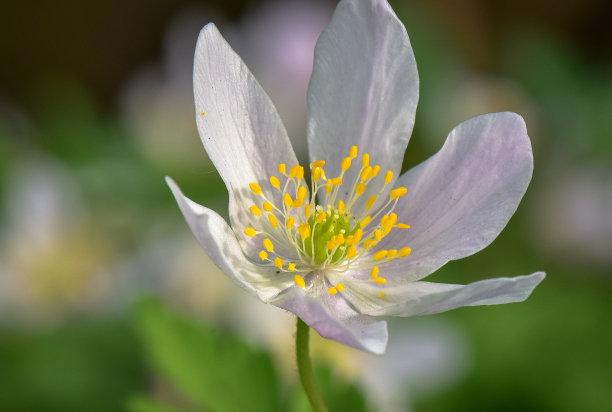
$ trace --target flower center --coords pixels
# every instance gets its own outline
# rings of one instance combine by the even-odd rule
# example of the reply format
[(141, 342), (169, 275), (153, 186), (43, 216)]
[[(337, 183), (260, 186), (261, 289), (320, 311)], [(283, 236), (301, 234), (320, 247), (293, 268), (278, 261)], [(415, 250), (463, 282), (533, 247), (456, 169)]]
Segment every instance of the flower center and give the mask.
[[(408, 229), (409, 225), (397, 222), (397, 216), (393, 211), (399, 200), (407, 191), (403, 186), (390, 190), (388, 200), (374, 212), (372, 208), (393, 179), (393, 171), (387, 171), (382, 180), (374, 181), (380, 170), (380, 165), (370, 166), (369, 153), (362, 156), (360, 170), (353, 182), (350, 190), (344, 190), (346, 200), (338, 199), (346, 172), (357, 155), (358, 147), (352, 146), (347, 157), (340, 162), (341, 174), (334, 178), (327, 178), (324, 169), (325, 161), (319, 160), (311, 164), (310, 197), (304, 177), (304, 168), (298, 165), (292, 166), (288, 172), (285, 164), (278, 164), (278, 171), (283, 182), (276, 176), (271, 176), (268, 181), (274, 191), (278, 191), (280, 202), (268, 199), (258, 183), (249, 183), (250, 190), (264, 200), (249, 207), (256, 221), (244, 230), (244, 234), (249, 237), (261, 236), (263, 249), (257, 254), (263, 263), (272, 264), (282, 271), (295, 273), (294, 278), (295, 284), (303, 288), (307, 285), (300, 273), (304, 274), (315, 271), (327, 271), (344, 272), (350, 269), (370, 271), (370, 280), (382, 285), (387, 280), (379, 275), (379, 264), (391, 260), (408, 256), (412, 252), (410, 248), (374, 250), (380, 241), (394, 229)], [(379, 184), (379, 190), (369, 190), (368, 200), (363, 203), (361, 197), (371, 184)], [(339, 283), (327, 289), (330, 295), (344, 291), (344, 286)], [(317, 198), (324, 199), (324, 204), (317, 204)], [(360, 210), (358, 217), (352, 209)], [(362, 257), (365, 253), (369, 258)]]

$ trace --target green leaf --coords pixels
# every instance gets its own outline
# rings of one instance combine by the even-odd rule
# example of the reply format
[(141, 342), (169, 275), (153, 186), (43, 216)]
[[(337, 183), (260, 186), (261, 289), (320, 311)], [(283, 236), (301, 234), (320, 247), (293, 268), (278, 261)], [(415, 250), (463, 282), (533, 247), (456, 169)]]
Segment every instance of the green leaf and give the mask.
[(185, 319), (167, 310), (158, 302), (149, 300), (141, 303), (137, 309), (136, 318), (136, 327), (144, 343), (147, 354), (153, 367), (162, 374), (185, 395), (198, 405), (216, 411), (230, 412), (255, 411), (279, 411), (277, 378), (269, 354), (252, 349), (238, 339), (220, 335), (213, 330), (199, 323)]
[(156, 401), (145, 396), (136, 396), (129, 400), (127, 405), (126, 410), (130, 412), (181, 412), (181, 410), (162, 404)]

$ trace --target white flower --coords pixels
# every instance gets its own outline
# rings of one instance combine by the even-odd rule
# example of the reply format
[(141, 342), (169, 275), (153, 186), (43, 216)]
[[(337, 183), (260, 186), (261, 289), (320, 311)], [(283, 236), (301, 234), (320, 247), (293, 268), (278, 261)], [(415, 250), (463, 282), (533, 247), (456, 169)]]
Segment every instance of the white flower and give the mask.
[(441, 150), (426, 161), (398, 177), (404, 153), (412, 130), (418, 97), (418, 77), (414, 57), (405, 29), (385, 0), (342, 0), (317, 44), (313, 72), (308, 92), (309, 117), (308, 138), (312, 184), (308, 185), (275, 108), (245, 65), (211, 23), (201, 31), (195, 52), (194, 87), (197, 125), (204, 146), (228, 187), (231, 227), (216, 213), (188, 199), (171, 179), (167, 180), (192, 231), (213, 261), (230, 277), (261, 300), (293, 312), (324, 337), (376, 354), (384, 353), (387, 340), (386, 322), (374, 316), (410, 316), (436, 313), (462, 306), (485, 305), (522, 301), (545, 276), (542, 272), (520, 277), (491, 279), (464, 285), (430, 283), (421, 280), (449, 261), (473, 254), (486, 246), (498, 235), (516, 209), (531, 179), (533, 163), (530, 143), (522, 117), (510, 112), (487, 114), (467, 120), (453, 130)]

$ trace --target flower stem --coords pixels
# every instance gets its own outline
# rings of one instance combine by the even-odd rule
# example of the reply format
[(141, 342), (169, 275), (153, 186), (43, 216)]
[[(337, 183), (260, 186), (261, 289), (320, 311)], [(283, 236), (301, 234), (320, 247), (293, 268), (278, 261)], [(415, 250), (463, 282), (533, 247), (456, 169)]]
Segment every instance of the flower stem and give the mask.
[(311, 362), (309, 352), (309, 326), (298, 317), (297, 320), (296, 345), (296, 355), (298, 371), (302, 385), (312, 407), (315, 412), (327, 412), (328, 410), (324, 403), (323, 399), (316, 386)]

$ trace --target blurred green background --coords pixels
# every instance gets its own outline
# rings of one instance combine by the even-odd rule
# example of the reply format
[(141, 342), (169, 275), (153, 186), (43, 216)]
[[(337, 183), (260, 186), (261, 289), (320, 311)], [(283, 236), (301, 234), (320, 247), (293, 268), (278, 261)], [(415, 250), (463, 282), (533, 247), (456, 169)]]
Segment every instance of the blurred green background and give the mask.
[[(245, 410), (309, 410), (296, 381), (292, 355), (293, 319), (282, 311), (255, 301), (229, 282), (207, 258), (188, 229), (162, 177), (170, 174), (190, 197), (226, 215), (227, 191), (198, 141), (192, 106), (191, 69), (196, 36), (202, 26), (212, 20), (251, 68), (278, 107), (301, 159), (305, 161), (305, 95), (315, 39), (331, 17), (334, 1), (131, 1), (81, 2), (65, 0), (4, 4), (0, 28), (0, 341), (0, 411), (140, 411)], [(390, 348), (384, 357), (371, 356), (316, 337), (313, 346), (321, 386), (332, 410), (441, 411), (612, 411), (612, 330), (608, 317), (612, 312), (612, 94), (612, 3), (605, 1), (391, 1), (406, 26), (415, 52), (421, 83), (415, 130), (406, 154), (405, 168), (421, 162), (440, 148), (448, 132), (463, 119), (485, 112), (512, 110), (525, 117), (535, 153), (534, 179), (516, 215), (492, 246), (472, 257), (450, 263), (428, 279), (462, 284), (489, 277), (520, 275), (543, 269), (549, 275), (525, 303), (483, 308), (465, 308), (425, 318), (390, 320)]]

